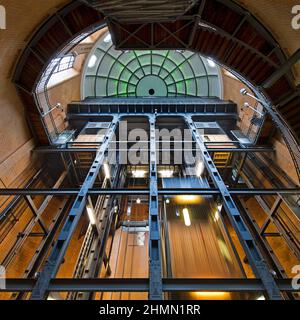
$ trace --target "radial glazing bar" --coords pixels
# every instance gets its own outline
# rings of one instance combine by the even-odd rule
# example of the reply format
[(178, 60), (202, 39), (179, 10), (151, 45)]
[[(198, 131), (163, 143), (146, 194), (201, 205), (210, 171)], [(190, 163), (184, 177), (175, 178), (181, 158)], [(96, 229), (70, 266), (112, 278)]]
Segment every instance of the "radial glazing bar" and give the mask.
[(98, 151), (95, 159), (81, 188), (71, 209), (63, 227), (48, 259), (44, 267), (32, 292), (31, 300), (41, 300), (46, 298), (51, 278), (54, 278), (62, 262), (70, 241), (82, 214), (86, 206), (88, 191), (93, 185), (103, 164), (105, 157), (105, 153), (114, 135), (118, 122), (118, 116), (114, 116), (110, 127), (108, 130)]
[(158, 212), (158, 197), (157, 174), (157, 163), (156, 140), (155, 130), (156, 116), (154, 115), (149, 117), (150, 145), (150, 171), (149, 182), (150, 186), (149, 207), (149, 228), (150, 232), (149, 239), (149, 297), (150, 300), (159, 300), (163, 299), (162, 276), (161, 254), (160, 231), (160, 226)]
[(261, 279), (265, 289), (265, 291), (269, 299), (276, 300), (282, 299), (279, 289), (267, 265), (258, 249), (256, 244), (251, 234), (241, 216), (237, 207), (230, 194), (211, 157), (191, 117), (186, 115), (185, 120), (199, 148), (203, 158), (205, 165), (214, 184), (220, 191), (227, 214), (238, 236), (240, 242), (245, 252), (252, 269), (257, 277)]

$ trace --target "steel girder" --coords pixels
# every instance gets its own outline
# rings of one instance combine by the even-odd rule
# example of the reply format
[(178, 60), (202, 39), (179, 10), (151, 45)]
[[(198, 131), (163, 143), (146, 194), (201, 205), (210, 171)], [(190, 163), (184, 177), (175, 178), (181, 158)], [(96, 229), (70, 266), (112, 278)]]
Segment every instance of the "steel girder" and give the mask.
[(283, 76), (284, 76), (290, 72), (292, 67), (300, 60), (300, 49), (298, 49), (283, 65), (282, 64), (278, 70), (276, 70), (267, 80), (266, 79), (262, 85), (262, 87), (266, 88), (270, 88), (271, 87)]
[[(145, 292), (149, 291), (149, 279), (141, 278), (132, 278), (128, 279), (124, 278), (115, 278), (109, 279), (105, 278), (89, 279), (84, 279), (62, 278), (60, 279), (51, 279), (49, 283), (48, 290), (52, 292)], [(162, 292), (169, 292), (192, 291), (203, 291), (216, 292), (220, 291), (224, 292), (255, 292), (264, 291), (265, 289), (264, 285), (260, 279), (204, 279), (174, 278), (172, 279), (162, 278)], [(33, 290), (38, 280), (32, 279), (6, 279), (6, 289), (1, 289), (0, 292), (29, 292)], [(287, 292), (298, 292), (300, 291), (292, 287), (292, 279), (276, 279), (275, 281), (280, 291)]]
[[(98, 215), (97, 219), (99, 223), (96, 228), (96, 235), (91, 244), (91, 249), (88, 256), (87, 263), (84, 269), (83, 276), (85, 278), (90, 278), (97, 277), (101, 272), (104, 263), (108, 270), (110, 270), (109, 262), (109, 258), (106, 252), (106, 246), (112, 224), (116, 213), (114, 206), (115, 197), (116, 196), (112, 195), (107, 202), (106, 208), (103, 213), (103, 215), (99, 214)], [(119, 165), (114, 174), (114, 179), (110, 180), (110, 184), (113, 188), (117, 188), (120, 182), (118, 178), (120, 173), (120, 167)], [(91, 299), (92, 295), (87, 298)]]
[[(95, 119), (103, 117), (110, 117), (115, 114), (116, 114), (124, 118), (133, 116), (138, 117), (146, 117), (148, 113), (139, 113), (137, 112), (133, 114), (129, 113), (130, 112), (126, 113), (113, 112), (111, 113), (68, 113), (67, 118), (69, 120), (85, 120), (94, 118)], [(216, 113), (210, 112), (202, 113), (198, 113), (196, 112), (192, 115), (210, 119), (208, 118), (214, 117), (222, 119), (232, 119), (236, 120), (238, 114), (234, 113), (221, 113), (223, 112)], [(183, 115), (186, 115), (186, 113), (159, 113), (160, 112), (157, 113), (159, 117), (179, 117)]]
[(186, 116), (185, 120), (192, 134), (200, 149), (205, 165), (214, 184), (219, 190), (222, 197), (224, 206), (230, 220), (235, 230), (253, 271), (258, 278), (260, 278), (264, 286), (265, 291), (269, 299), (274, 300), (281, 300), (282, 298), (280, 291), (273, 277), (256, 244), (235, 203), (216, 167), (209, 153), (198, 132), (192, 119), (192, 117)]
[(88, 192), (93, 185), (96, 179), (105, 159), (105, 154), (110, 142), (113, 137), (118, 124), (119, 116), (114, 116), (110, 127), (105, 136), (102, 144), (98, 151), (95, 159), (77, 196), (64, 225), (48, 259), (43, 269), (40, 274), (32, 292), (31, 300), (45, 300), (51, 279), (54, 278), (61, 264), (73, 234), (86, 205)]
[(149, 116), (150, 141), (150, 145), (149, 182), (150, 191), (149, 198), (149, 300), (159, 300), (163, 299), (162, 278), (161, 248), (160, 229), (159, 215), (158, 206), (158, 198), (157, 173), (157, 161), (156, 138), (156, 129), (155, 131), (156, 115)]
[[(70, 147), (68, 148), (39, 148), (34, 150), (35, 152), (44, 154), (51, 153), (67, 153), (96, 152), (98, 148), (74, 148)], [(251, 153), (260, 152), (274, 152), (273, 148), (266, 147), (248, 148), (235, 148), (229, 147), (231, 148), (207, 148), (209, 152), (223, 152), (246, 153), (253, 152)], [(166, 151), (190, 151), (195, 149), (183, 149), (185, 148), (179, 149), (161, 149), (157, 148), (157, 151), (161, 152)], [(140, 150), (143, 151), (147, 151), (148, 149), (147, 148), (141, 149), (134, 149), (130, 148), (126, 149), (120, 149), (122, 148), (118, 149), (111, 149), (109, 150), (124, 151), (136, 151)]]
[[(0, 196), (7, 195), (42, 195), (65, 196), (77, 196), (81, 189), (31, 189), (21, 188), (19, 189), (0, 189)], [(264, 195), (295, 195), (300, 194), (300, 188), (276, 188), (271, 189), (243, 188), (227, 188), (228, 192), (232, 195), (238, 195), (242, 196), (245, 195), (249, 196)], [(183, 188), (176, 189), (158, 189), (158, 194), (167, 196), (178, 195), (216, 195), (220, 194), (219, 189), (215, 188), (191, 188), (187, 189)], [(98, 189), (92, 188), (87, 191), (87, 195), (149, 195), (151, 189)]]
[[(72, 202), (72, 198), (64, 200), (64, 203), (53, 220), (49, 227), (49, 231), (47, 235), (41, 242), (30, 261), (25, 270), (22, 277), (26, 279), (27, 278), (33, 278), (36, 273), (39, 269), (43, 262), (43, 260), (51, 246), (55, 238), (55, 236), (60, 227), (63, 225), (64, 219), (67, 215)], [(19, 300), (23, 299), (25, 292), (21, 292), (17, 295), (14, 295), (14, 299)]]
[[(34, 217), (31, 219), (22, 232), (22, 236), (17, 238), (17, 239), (13, 246), (9, 252), (5, 257), (1, 264), (7, 268), (21, 248), (25, 242), (32, 232), (37, 222), (42, 221), (41, 217), (54, 195), (47, 194), (46, 197), (39, 207), (40, 208), (36, 208), (31, 198), (27, 194), (24, 198), (30, 198), (29, 204), (29, 208), (34, 212)], [(54, 184), (54, 188), (60, 187), (66, 177), (67, 173), (65, 170), (60, 176), (56, 183)], [(41, 223), (44, 226), (43, 231), (45, 232), (43, 236), (48, 236), (48, 231), (51, 232), (51, 229), (47, 230), (45, 223)]]

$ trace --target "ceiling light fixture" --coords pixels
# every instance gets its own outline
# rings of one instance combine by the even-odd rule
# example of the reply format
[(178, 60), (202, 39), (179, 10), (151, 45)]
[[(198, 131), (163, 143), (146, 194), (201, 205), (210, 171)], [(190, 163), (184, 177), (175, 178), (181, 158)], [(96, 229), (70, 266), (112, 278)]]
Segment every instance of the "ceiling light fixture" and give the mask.
[(191, 226), (191, 222), (189, 212), (187, 208), (184, 208), (183, 211), (184, 222), (187, 227), (190, 226)]
[(93, 209), (89, 206), (88, 205), (86, 209), (87, 209), (88, 216), (91, 224), (94, 225), (96, 224), (96, 222)]
[(175, 196), (174, 199), (175, 203), (184, 205), (195, 204), (199, 204), (203, 201), (203, 197), (199, 195), (178, 195), (180, 196)]
[(111, 40), (111, 35), (109, 32), (105, 37), (103, 41), (106, 43), (109, 43)]
[(110, 179), (111, 175), (110, 174), (110, 169), (108, 163), (104, 163), (104, 165), (103, 166), (106, 179)]
[(205, 167), (203, 162), (201, 161), (199, 161), (197, 167), (196, 171), (196, 175), (197, 177), (201, 177), (204, 171)]
[(245, 108), (247, 109), (248, 108), (257, 113), (261, 116), (263, 116), (263, 114), (254, 108), (247, 102), (245, 102), (243, 108), (242, 106), (242, 111), (244, 107)]
[(230, 298), (230, 294), (226, 292), (195, 292), (195, 295), (199, 298), (206, 300), (208, 299), (217, 300), (225, 300)]
[(93, 68), (96, 64), (97, 60), (97, 56), (96, 55), (92, 55), (88, 63), (88, 68)]
[(243, 95), (247, 95), (248, 91), (244, 88), (243, 87), (240, 91), (241, 94)]
[(241, 94), (245, 96), (248, 96), (252, 98), (258, 102), (264, 107), (268, 106), (266, 105), (268, 104), (264, 101), (258, 98), (252, 94), (248, 92), (249, 91), (245, 88), (242, 88), (240, 91)]
[(173, 176), (174, 172), (173, 170), (160, 170), (159, 173), (162, 178), (169, 178)]
[(214, 222), (217, 222), (219, 219), (219, 212), (217, 209), (214, 216)]
[(144, 170), (134, 170), (133, 169), (132, 174), (134, 178), (144, 178), (146, 174), (146, 171)]
[(217, 67), (216, 66), (216, 63), (212, 60), (211, 59), (207, 59), (208, 63), (209, 66), (213, 68)]

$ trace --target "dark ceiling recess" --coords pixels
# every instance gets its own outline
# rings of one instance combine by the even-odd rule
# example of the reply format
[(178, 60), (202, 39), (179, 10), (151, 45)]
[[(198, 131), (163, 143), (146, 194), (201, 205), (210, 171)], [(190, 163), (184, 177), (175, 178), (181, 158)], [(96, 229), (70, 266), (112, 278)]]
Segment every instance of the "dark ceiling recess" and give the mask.
[(132, 21), (139, 22), (167, 21), (174, 20), (188, 12), (192, 8), (199, 3), (199, 0), (155, 0), (157, 1), (149, 0), (137, 0), (133, 1), (125, 0), (83, 0), (85, 2), (101, 12), (105, 16), (123, 23)]
[[(278, 44), (264, 27), (247, 11), (229, 0), (198, 0), (195, 6), (191, 1), (191, 8), (175, 21), (167, 21), (132, 24), (111, 18), (107, 20), (113, 39), (118, 49), (168, 49), (172, 48), (196, 50), (202, 54), (212, 58), (229, 68), (239, 73), (253, 85), (260, 88), (268, 78), (286, 62), (286, 58)], [(65, 47), (70, 47), (69, 43), (78, 37), (83, 33), (87, 34), (94, 31), (105, 23), (103, 13), (80, 1), (72, 1), (67, 6), (60, 10), (45, 22), (24, 51), (16, 69), (14, 80), (19, 89), (33, 127), (40, 144), (48, 144), (47, 138), (39, 112), (35, 102), (34, 94), (37, 82), (51, 59)], [(300, 105), (299, 91), (297, 93), (291, 73), (281, 77), (272, 87), (262, 91), (268, 96), (294, 132), (295, 137), (300, 138), (300, 115), (297, 111)], [(99, 2), (95, 0), (94, 6)], [(189, 1), (183, 1), (186, 5)]]

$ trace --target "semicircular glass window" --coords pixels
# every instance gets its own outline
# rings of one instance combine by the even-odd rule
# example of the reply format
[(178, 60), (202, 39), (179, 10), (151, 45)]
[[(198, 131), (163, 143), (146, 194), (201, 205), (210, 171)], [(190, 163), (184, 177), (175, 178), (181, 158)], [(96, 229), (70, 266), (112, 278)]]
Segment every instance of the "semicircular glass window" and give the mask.
[(219, 67), (209, 60), (196, 53), (190, 51), (172, 50), (135, 50), (121, 51), (115, 50), (108, 33), (98, 41), (89, 56), (85, 65), (83, 76), (83, 98), (112, 97), (217, 97), (221, 98), (222, 87)]

